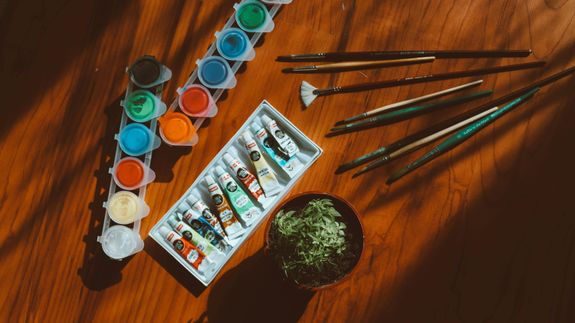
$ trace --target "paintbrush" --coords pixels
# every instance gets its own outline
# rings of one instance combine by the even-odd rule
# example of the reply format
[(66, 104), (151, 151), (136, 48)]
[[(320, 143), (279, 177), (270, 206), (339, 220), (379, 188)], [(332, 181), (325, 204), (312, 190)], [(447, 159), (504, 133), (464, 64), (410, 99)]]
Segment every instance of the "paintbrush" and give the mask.
[(320, 65), (316, 65), (297, 67), (284, 68), (281, 72), (288, 73), (322, 73), (348, 71), (367, 69), (371, 69), (383, 67), (387, 67), (408, 65), (425, 63), (434, 61), (436, 57), (431, 56), (427, 57), (420, 57), (400, 59), (367, 61), (357, 61), (334, 63)]
[(536, 93), (541, 88), (535, 88), (501, 108), (466, 127), (452, 135), (427, 153), (391, 175), (385, 183), (389, 185), (406, 175), (443, 154), (453, 149), (493, 122), (506, 113), (510, 111), (525, 101)]
[(384, 165), (398, 158), (421, 148), (431, 142), (435, 140), (474, 122), (497, 110), (498, 106), (488, 110), (487, 110), (461, 122), (418, 140), (406, 146), (391, 153), (385, 155), (379, 159), (372, 162), (361, 169), (351, 177), (354, 178), (364, 173)]
[(336, 171), (337, 174), (353, 168), (387, 154), (402, 148), (420, 139), (430, 135), (452, 125), (465, 120), (477, 114), (514, 99), (520, 96), (526, 92), (536, 87), (543, 87), (563, 78), (570, 75), (575, 72), (575, 66), (572, 67), (552, 75), (544, 79), (532, 83), (526, 86), (488, 102), (471, 110), (458, 115), (446, 120), (433, 125), (427, 128), (382, 147), (372, 152), (359, 157), (347, 163), (340, 165)]
[(384, 88), (412, 84), (435, 81), (472, 76), (491, 74), (509, 71), (540, 67), (544, 65), (545, 61), (538, 61), (529, 63), (509, 65), (485, 68), (465, 71), (461, 71), (439, 74), (432, 74), (398, 79), (367, 83), (344, 86), (340, 86), (322, 89), (316, 88), (307, 82), (303, 81), (300, 89), (301, 99), (307, 108), (318, 96), (324, 96), (342, 93), (349, 93)]
[(422, 96), (416, 98), (410, 99), (395, 103), (386, 105), (349, 118), (335, 122), (335, 126), (341, 125), (366, 118), (370, 116), (390, 110), (409, 105), (421, 102), (449, 94), (469, 88), (480, 85), (484, 80), (479, 80), (477, 81), (471, 82), (444, 90), (432, 93)]
[(351, 132), (402, 121), (412, 117), (431, 112), (441, 108), (444, 108), (467, 102), (487, 96), (491, 95), (494, 92), (491, 90), (484, 90), (448, 99), (411, 107), (405, 108), (384, 113), (370, 118), (355, 122), (335, 127), (330, 130), (331, 132), (325, 135), (329, 137)]
[(484, 58), (507, 57), (528, 57), (532, 52), (531, 48), (526, 50), (420, 50), (398, 51), (371, 51), (349, 52), (330, 52), (307, 54), (294, 54), (277, 57), (277, 61), (290, 62), (303, 62), (326, 61), (334, 62), (343, 61), (355, 61), (366, 60), (368, 61), (386, 59), (397, 59), (417, 57), (434, 56), (437, 58)]

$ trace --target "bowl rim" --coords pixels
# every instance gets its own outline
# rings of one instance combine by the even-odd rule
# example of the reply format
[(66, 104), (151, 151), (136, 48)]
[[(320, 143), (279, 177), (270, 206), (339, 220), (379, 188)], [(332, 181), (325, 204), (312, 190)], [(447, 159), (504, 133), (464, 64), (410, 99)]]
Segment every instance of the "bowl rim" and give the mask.
[(351, 270), (338, 280), (331, 283), (318, 286), (310, 286), (300, 283), (296, 283), (292, 280), (286, 279), (297, 287), (306, 290), (317, 291), (333, 287), (342, 283), (347, 280), (357, 271), (358, 267), (364, 256), (365, 244), (365, 230), (361, 219), (357, 210), (353, 205), (343, 198), (335, 194), (323, 191), (307, 191), (303, 192), (297, 193), (285, 199), (275, 207), (267, 221), (265, 229), (264, 244), (264, 254), (269, 256), (269, 235), (271, 227), (271, 224), (281, 209), (282, 209), (289, 203), (298, 198), (308, 195), (323, 195), (325, 196), (341, 202), (351, 209), (353, 215), (359, 224), (361, 232), (361, 250), (357, 261)]

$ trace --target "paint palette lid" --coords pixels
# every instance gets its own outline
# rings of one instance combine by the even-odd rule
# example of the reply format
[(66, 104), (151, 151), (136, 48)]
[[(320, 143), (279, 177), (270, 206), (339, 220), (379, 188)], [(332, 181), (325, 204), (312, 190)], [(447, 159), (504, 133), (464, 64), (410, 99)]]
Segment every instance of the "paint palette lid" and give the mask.
[(193, 84), (177, 90), (178, 94), (179, 94), (178, 101), (179, 106), (186, 115), (193, 117), (213, 117), (218, 113), (217, 107), (209, 90), (201, 85), (197, 84)]
[(221, 56), (228, 60), (237, 61), (248, 61), (253, 60), (255, 56), (255, 52), (249, 38), (245, 32), (238, 28), (227, 28), (220, 32), (215, 32), (216, 40), (216, 47)]
[(182, 146), (191, 146), (197, 143), (198, 138), (196, 130), (191, 121), (186, 115), (178, 112), (170, 112), (158, 119), (160, 126), (160, 135), (165, 142), (171, 145)]
[(125, 153), (131, 156), (137, 156), (145, 154), (147, 152), (157, 148), (160, 144), (159, 138), (146, 127), (144, 125), (137, 123), (132, 123), (124, 127), (117, 138), (121, 148)]
[(198, 68), (198, 78), (202, 84), (208, 88), (215, 89), (229, 89), (236, 86), (237, 81), (231, 68), (226, 60), (219, 56), (212, 56), (196, 61)]
[(123, 259), (137, 252), (143, 248), (143, 242), (137, 234), (128, 227), (120, 225), (115, 225), (108, 228), (98, 240), (102, 245), (103, 251), (110, 257), (114, 259)]
[(149, 88), (160, 84), (169, 80), (172, 75), (171, 70), (159, 62), (152, 56), (144, 55), (136, 60), (127, 70), (128, 73), (132, 82), (139, 87), (144, 88)]
[(235, 3), (234, 7), (236, 11), (235, 15), (235, 19), (240, 28), (247, 32), (269, 32), (273, 30), (275, 26), (266, 6), (259, 1), (249, 0), (239, 4)]

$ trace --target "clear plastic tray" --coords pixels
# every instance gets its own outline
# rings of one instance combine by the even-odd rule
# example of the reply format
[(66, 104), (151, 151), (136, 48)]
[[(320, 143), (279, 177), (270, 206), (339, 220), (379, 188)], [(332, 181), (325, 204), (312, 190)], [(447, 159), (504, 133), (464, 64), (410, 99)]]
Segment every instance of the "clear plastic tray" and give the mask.
[[(265, 99), (225, 146), (220, 151), (196, 179), (185, 193), (164, 215), (151, 230), (149, 234), (152, 238), (184, 267), (206, 286), (214, 279), (225, 264), (258, 227), (289, 191), (298, 180), (319, 157), (322, 153), (322, 149), (297, 128), (270, 104)], [(159, 230), (164, 224), (169, 228), (168, 218), (176, 212), (178, 208), (192, 192), (199, 192), (200, 197), (212, 210), (214, 207), (204, 181), (205, 175), (212, 174), (215, 167), (219, 165), (224, 167), (223, 157), (224, 153), (228, 152), (237, 157), (254, 172), (249, 156), (239, 138), (244, 131), (251, 131), (250, 126), (252, 122), (258, 120), (264, 114), (275, 120), (278, 124), (297, 144), (300, 150), (297, 156), (304, 166), (291, 177), (262, 150), (264, 157), (272, 169), (282, 187), (281, 192), (269, 200), (264, 207), (256, 203), (262, 212), (259, 218), (249, 227), (245, 229), (245, 233), (239, 238), (231, 241), (232, 249), (226, 253), (225, 257), (215, 264), (215, 271), (205, 275), (201, 274), (180, 256), (168, 242), (160, 235)], [(239, 182), (234, 173), (230, 172), (233, 178)]]

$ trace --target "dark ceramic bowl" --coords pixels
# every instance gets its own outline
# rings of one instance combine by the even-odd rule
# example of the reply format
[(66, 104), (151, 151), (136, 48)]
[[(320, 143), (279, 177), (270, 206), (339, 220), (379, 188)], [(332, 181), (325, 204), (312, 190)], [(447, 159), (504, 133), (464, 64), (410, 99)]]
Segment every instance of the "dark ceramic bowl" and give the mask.
[[(332, 282), (317, 286), (309, 286), (304, 284), (292, 282), (300, 288), (315, 291), (331, 287), (341, 283), (346, 280), (354, 273), (363, 254), (364, 244), (364, 233), (362, 224), (357, 212), (353, 206), (342, 198), (333, 194), (321, 192), (312, 191), (297, 194), (290, 197), (281, 203), (272, 213), (266, 225), (265, 238), (265, 253), (270, 256), (270, 235), (271, 225), (277, 214), (281, 210), (287, 211), (292, 210), (301, 210), (312, 200), (326, 198), (332, 200), (335, 209), (342, 214), (343, 220), (346, 224), (347, 228), (346, 230), (352, 234), (359, 246), (355, 263), (344, 276)], [(282, 271), (278, 267), (278, 272)]]

